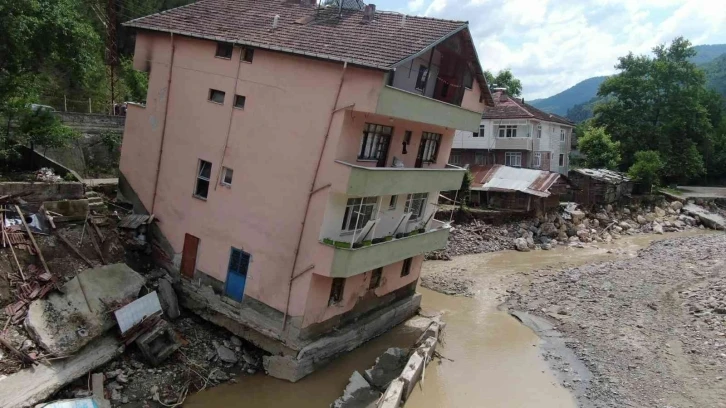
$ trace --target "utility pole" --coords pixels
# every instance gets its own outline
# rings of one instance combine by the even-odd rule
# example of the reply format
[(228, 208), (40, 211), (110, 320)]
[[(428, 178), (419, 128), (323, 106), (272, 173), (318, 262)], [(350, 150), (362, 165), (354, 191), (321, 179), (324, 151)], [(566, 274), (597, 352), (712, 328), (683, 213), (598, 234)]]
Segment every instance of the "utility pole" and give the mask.
[(117, 27), (118, 19), (116, 7), (114, 0), (107, 0), (107, 4), (106, 11), (107, 15), (106, 34), (106, 63), (109, 67), (110, 87), (111, 97), (110, 106), (112, 115), (115, 114), (115, 105), (116, 96), (115, 92), (116, 70), (120, 62), (118, 51), (117, 38)]

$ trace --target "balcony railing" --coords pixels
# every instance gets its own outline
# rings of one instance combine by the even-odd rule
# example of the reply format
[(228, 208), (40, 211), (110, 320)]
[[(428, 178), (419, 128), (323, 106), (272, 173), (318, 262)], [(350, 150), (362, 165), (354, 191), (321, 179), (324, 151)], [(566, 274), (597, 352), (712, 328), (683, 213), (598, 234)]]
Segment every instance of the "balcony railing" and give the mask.
[(495, 148), (498, 149), (521, 150), (533, 150), (533, 143), (532, 138), (524, 137), (511, 138), (495, 137)]
[(373, 167), (364, 167), (341, 161), (336, 161), (341, 167), (341, 180), (345, 180), (342, 184), (332, 186), (337, 191), (353, 197), (361, 197), (384, 196), (425, 192), (459, 190), (466, 170), (458, 167), (448, 166), (444, 169), (417, 168)]
[(324, 245), (334, 248), (333, 262), (326, 276), (347, 278), (388, 265), (431, 251), (445, 248), (451, 227), (433, 219), (431, 228), (422, 232), (418, 230), (397, 237), (390, 237), (382, 241), (376, 240), (374, 245), (372, 241), (363, 242), (352, 247), (350, 242), (334, 241), (327, 239), (320, 242)]

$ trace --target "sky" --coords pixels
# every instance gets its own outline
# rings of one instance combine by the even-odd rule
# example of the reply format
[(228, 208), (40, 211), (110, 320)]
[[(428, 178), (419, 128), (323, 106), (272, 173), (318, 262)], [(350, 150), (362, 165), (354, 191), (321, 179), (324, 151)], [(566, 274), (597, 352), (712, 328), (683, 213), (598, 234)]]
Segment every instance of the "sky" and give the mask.
[(468, 21), (483, 68), (494, 72), (509, 68), (523, 83), (523, 95), (526, 100), (550, 96), (562, 91), (587, 78), (616, 73), (617, 58), (628, 53), (647, 54), (656, 45), (669, 42), (677, 36), (683, 36), (695, 44), (726, 44), (726, 0), (368, 0), (367, 3), (375, 3), (378, 9), (447, 19)]

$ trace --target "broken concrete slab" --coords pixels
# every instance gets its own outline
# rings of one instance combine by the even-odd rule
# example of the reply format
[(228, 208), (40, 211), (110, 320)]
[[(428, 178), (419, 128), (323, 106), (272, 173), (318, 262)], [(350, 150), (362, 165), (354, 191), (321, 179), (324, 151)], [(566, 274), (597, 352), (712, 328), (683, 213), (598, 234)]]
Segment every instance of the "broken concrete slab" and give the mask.
[(152, 366), (158, 366), (172, 354), (181, 347), (181, 343), (176, 333), (170, 325), (165, 320), (160, 320), (152, 329), (142, 335), (136, 340), (136, 344), (139, 348), (146, 359)]
[(372, 386), (382, 391), (396, 378), (399, 376), (408, 359), (408, 350), (400, 348), (389, 348), (386, 352), (377, 358), (374, 366), (364, 372), (363, 376)]
[(23, 408), (33, 406), (47, 399), (67, 384), (84, 375), (95, 368), (108, 362), (122, 354), (124, 350), (123, 346), (113, 335), (109, 334), (93, 341), (73, 356), (63, 360), (56, 360), (48, 365), (39, 365), (32, 368), (25, 369), (0, 380), (0, 399), (3, 408)]
[(113, 314), (109, 313), (108, 306), (124, 304), (136, 299), (145, 281), (143, 277), (125, 264), (115, 264), (86, 270), (65, 284), (60, 291), (52, 293), (45, 299), (36, 300), (30, 304), (25, 323), (26, 328), (37, 344), (46, 350), (58, 356), (72, 355), (95, 338), (116, 325)]
[(374, 390), (371, 386), (359, 372), (355, 371), (350, 378), (349, 382), (344, 391), (343, 395), (331, 404), (331, 408), (364, 408), (375, 407), (377, 401), (381, 395), (379, 391)]
[(696, 217), (696, 216), (700, 219), (702, 224), (709, 228), (719, 230), (724, 230), (726, 227), (726, 219), (720, 215), (712, 212), (701, 206), (694, 204), (688, 204), (682, 210), (691, 216)]
[(378, 404), (377, 408), (399, 408), (401, 403), (405, 384), (403, 380), (398, 378), (393, 380), (383, 396), (380, 400)]
[(166, 279), (160, 279), (158, 282), (158, 293), (162, 308), (167, 316), (172, 320), (178, 318), (180, 315), (180, 311), (176, 294), (170, 282)]

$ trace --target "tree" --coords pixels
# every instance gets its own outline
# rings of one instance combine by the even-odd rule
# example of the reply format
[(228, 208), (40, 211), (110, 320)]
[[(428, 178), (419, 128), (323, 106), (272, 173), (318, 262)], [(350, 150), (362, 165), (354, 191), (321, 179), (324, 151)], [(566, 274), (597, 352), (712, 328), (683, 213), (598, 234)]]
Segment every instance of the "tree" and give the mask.
[(635, 153), (635, 161), (628, 171), (630, 177), (650, 187), (654, 186), (659, 184), (660, 179), (664, 165), (657, 151), (640, 151)]
[(79, 137), (79, 134), (68, 126), (62, 124), (60, 120), (50, 111), (45, 108), (37, 108), (26, 109), (20, 118), (18, 128), (17, 142), (27, 144), (32, 148), (38, 147), (51, 148), (67, 147), (71, 142)]
[(498, 71), (496, 77), (489, 71), (484, 72), (487, 83), (492, 86), (507, 88), (508, 95), (515, 97), (520, 97), (522, 90), (522, 85), (520, 80), (514, 77), (510, 69)]
[(661, 45), (653, 49), (654, 57), (629, 55), (620, 58), (616, 68), (622, 72), (608, 78), (601, 84), (598, 95), (606, 99), (595, 106), (595, 124), (604, 128), (614, 141), (620, 142), (623, 159), (620, 168), (627, 169), (634, 165), (637, 151), (656, 151), (664, 165), (662, 176), (670, 180), (694, 177), (704, 173), (703, 157), (709, 153), (715, 119), (715, 111), (720, 111), (722, 107), (715, 107), (710, 100), (714, 93), (707, 91), (704, 73), (688, 60), (696, 54), (689, 41), (679, 36), (668, 47)]
[(619, 165), (621, 160), (620, 149), (620, 143), (612, 140), (603, 127), (590, 127), (584, 126), (584, 134), (578, 137), (578, 148), (585, 157), (581, 160), (584, 167), (595, 168), (616, 169)]

